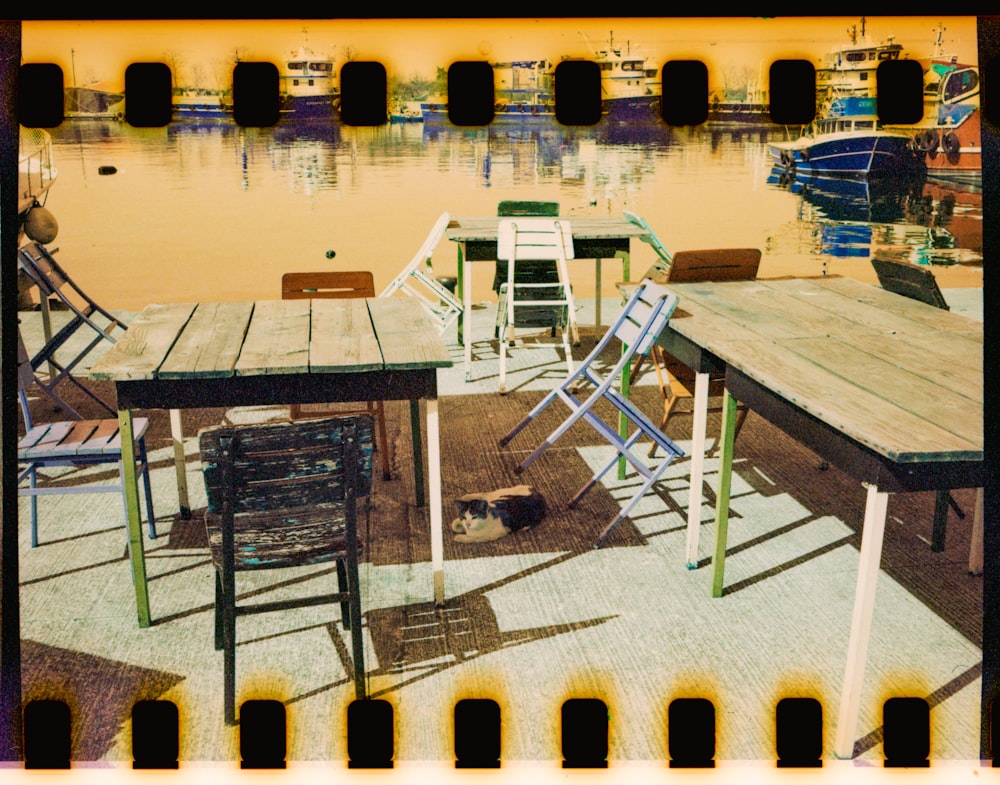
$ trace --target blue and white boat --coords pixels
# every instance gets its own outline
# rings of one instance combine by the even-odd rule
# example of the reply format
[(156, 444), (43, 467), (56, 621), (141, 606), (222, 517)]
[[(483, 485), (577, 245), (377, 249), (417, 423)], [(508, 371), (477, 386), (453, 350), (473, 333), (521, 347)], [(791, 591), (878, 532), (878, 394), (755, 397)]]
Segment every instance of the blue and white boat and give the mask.
[(319, 119), (334, 118), (340, 102), (340, 97), (333, 57), (316, 54), (305, 45), (286, 58), (279, 72), (280, 84), (280, 111), (282, 116), (295, 119)]
[(850, 96), (833, 99), (817, 120), (805, 129), (799, 139), (768, 143), (768, 151), (776, 164), (790, 170), (833, 176), (862, 177), (894, 174), (919, 168), (920, 163), (913, 150), (910, 135), (901, 132), (884, 130), (878, 120), (875, 97), (870, 96)]

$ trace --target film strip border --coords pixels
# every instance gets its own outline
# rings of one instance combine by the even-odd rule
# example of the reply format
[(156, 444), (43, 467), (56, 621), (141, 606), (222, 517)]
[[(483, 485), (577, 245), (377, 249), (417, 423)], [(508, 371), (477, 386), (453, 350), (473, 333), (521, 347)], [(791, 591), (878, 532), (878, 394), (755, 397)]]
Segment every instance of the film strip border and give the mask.
[[(612, 716), (605, 702), (596, 698), (576, 698), (565, 701), (558, 711), (563, 769), (607, 769)], [(667, 714), (668, 768), (709, 769), (716, 767), (716, 711), (712, 700), (687, 696), (670, 701)], [(816, 698), (783, 698), (774, 709), (776, 767), (810, 769), (823, 767), (823, 710)], [(456, 769), (500, 769), (502, 754), (502, 719), (500, 706), (492, 699), (463, 699), (454, 705), (453, 743)], [(930, 764), (930, 705), (922, 698), (894, 697), (883, 704), (883, 765), (887, 768), (927, 768)], [(347, 768), (368, 769), (394, 768), (394, 711), (390, 702), (378, 698), (352, 701), (346, 710)], [(240, 769), (285, 769), (288, 731), (284, 704), (275, 700), (248, 700), (241, 705), (239, 719)], [(163, 699), (137, 702), (132, 709), (132, 769), (178, 769), (180, 719), (176, 705)], [(60, 700), (29, 701), (24, 711), (24, 759), (26, 769), (70, 769), (72, 711)]]
[[(996, 566), (1000, 535), (988, 526), (985, 545), (982, 757), (990, 759), (997, 744), (990, 712), (1000, 689), (997, 673), (1000, 668), (1000, 588)], [(500, 711), (493, 702), (471, 701), (455, 705), (456, 766), (492, 767), (499, 759)], [(42, 702), (24, 707), (25, 763), (46, 767), (68, 766), (70, 715), (65, 704)], [(58, 66), (43, 63), (23, 65), (17, 73), (16, 121), (28, 126), (53, 127), (62, 123), (62, 74)], [(609, 725), (606, 706), (598, 700), (562, 706), (564, 766), (601, 767)], [(926, 763), (927, 707), (921, 699), (890, 700), (884, 708), (886, 765), (920, 766)], [(176, 766), (177, 709), (167, 701), (136, 705), (133, 717), (135, 766), (168, 767)], [(781, 703), (775, 711), (778, 734), (776, 760), (798, 766), (815, 766), (822, 709), (814, 700)], [(243, 767), (275, 767), (284, 763), (284, 713), (281, 704), (265, 701), (245, 704), (240, 746), (255, 753), (243, 759)], [(385, 122), (385, 70), (379, 63), (352, 63), (342, 75), (342, 122), (353, 125), (377, 125)], [(365, 740), (351, 750), (351, 764), (360, 767), (392, 766), (392, 707), (368, 700), (349, 708), (348, 733)], [(704, 66), (696, 61), (677, 61), (663, 65), (663, 120), (672, 125), (697, 124), (708, 102), (699, 82)], [(485, 125), (491, 121), (492, 92), (481, 63), (455, 63), (449, 73), (449, 119), (456, 125)], [(137, 63), (125, 73), (136, 97), (125, 120), (134, 126), (158, 126), (170, 122), (170, 70), (158, 63)], [(277, 91), (270, 85), (276, 75), (269, 63), (242, 63), (234, 75), (234, 120), (249, 127), (273, 124)], [(701, 767), (712, 765), (715, 716), (713, 704), (696, 699), (676, 702), (681, 731), (668, 730), (671, 743), (683, 737), (685, 753), (670, 765)], [(771, 99), (772, 117), (786, 123), (809, 122), (814, 104), (807, 61), (776, 61), (778, 73)], [(594, 74), (591, 62), (565, 62), (557, 87), (557, 116), (565, 125), (595, 123)], [(996, 20), (980, 30), (984, 125), (984, 172), (994, 172), (1000, 161), (995, 133), (1000, 121), (1000, 102), (990, 100), (989, 85), (1000, 83)], [(884, 120), (909, 124), (920, 102), (912, 74), (904, 64), (885, 63), (880, 72), (878, 115)], [(984, 237), (987, 253), (998, 246), (995, 223), (999, 195), (995, 176), (984, 177), (984, 191), (991, 210)], [(11, 719), (9, 601), (4, 603), (4, 721)], [(493, 731), (476, 740), (460, 737), (460, 712), (470, 712)], [(997, 439), (996, 424), (986, 421), (988, 476), (997, 476), (989, 447)], [(996, 495), (986, 486), (986, 520), (996, 520)], [(987, 353), (984, 374), (991, 379), (997, 370), (995, 357)], [(9, 570), (4, 570), (4, 598), (10, 598)], [(993, 272), (986, 266), (984, 287), (989, 290)], [(987, 342), (992, 336), (991, 320), (987, 314)], [(4, 363), (4, 379), (13, 363)], [(10, 553), (5, 534), (4, 555)]]
[[(340, 70), (340, 120), (350, 126), (377, 126), (389, 123), (388, 76), (385, 66), (376, 61), (349, 61)], [(554, 119), (566, 126), (596, 125), (602, 118), (602, 78), (599, 64), (589, 60), (565, 60), (554, 66)], [(488, 61), (461, 61), (452, 63), (447, 70), (447, 117), (455, 126), (485, 126), (494, 121), (496, 101), (494, 70)], [(694, 126), (704, 123), (709, 117), (709, 72), (700, 60), (670, 60), (662, 66), (661, 118), (669, 126)], [(136, 127), (163, 127), (171, 122), (173, 114), (173, 81), (170, 67), (163, 63), (149, 62), (129, 64), (124, 73), (125, 121)], [(233, 121), (244, 127), (270, 127), (280, 119), (280, 78), (277, 66), (268, 62), (239, 62), (233, 68)], [(809, 60), (779, 59), (770, 64), (770, 118), (773, 123), (793, 126), (810, 124), (816, 115), (816, 68)], [(916, 124), (923, 118), (923, 71), (916, 60), (884, 60), (876, 69), (876, 112), (883, 124), (906, 125)], [(61, 125), (64, 119), (64, 76), (61, 67), (52, 63), (27, 63), (19, 68), (17, 114), (23, 126), (49, 128)], [(996, 106), (984, 101), (984, 109), (992, 123), (1000, 120)], [(985, 65), (986, 70), (999, 68), (995, 61)]]

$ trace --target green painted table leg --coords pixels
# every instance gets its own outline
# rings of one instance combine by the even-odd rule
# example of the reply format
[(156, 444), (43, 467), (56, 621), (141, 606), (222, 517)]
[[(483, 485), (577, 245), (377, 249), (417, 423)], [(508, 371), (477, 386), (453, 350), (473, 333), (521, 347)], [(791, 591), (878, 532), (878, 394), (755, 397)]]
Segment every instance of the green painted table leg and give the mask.
[(421, 508), (424, 504), (424, 473), (422, 447), (422, 432), (420, 412), (420, 403), (418, 399), (410, 400), (410, 413), (413, 448), (414, 477), (415, 481), (415, 505)]
[(721, 597), (723, 592), (725, 555), (726, 551), (730, 494), (736, 419), (737, 415), (737, 402), (727, 388), (724, 392), (722, 426), (720, 441), (720, 458), (719, 485), (717, 493), (715, 545), (713, 563), (712, 597)]
[(118, 411), (118, 417), (122, 450), (122, 474), (126, 503), (129, 551), (139, 627), (145, 628), (150, 626), (151, 620), (139, 502), (133, 423), (131, 411), (124, 409)]

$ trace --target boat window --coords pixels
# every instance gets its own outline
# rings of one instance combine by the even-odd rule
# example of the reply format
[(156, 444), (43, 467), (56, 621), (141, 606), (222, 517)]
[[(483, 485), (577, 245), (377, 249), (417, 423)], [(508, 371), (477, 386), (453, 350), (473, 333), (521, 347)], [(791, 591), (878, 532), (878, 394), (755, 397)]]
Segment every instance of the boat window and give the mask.
[(863, 52), (848, 52), (845, 59), (849, 62), (858, 62), (866, 60), (866, 54)]
[(612, 70), (613, 65), (610, 63), (605, 63), (607, 62), (603, 63), (600, 63), (600, 69), (603, 71), (608, 71)]
[(303, 70), (307, 67), (305, 62), (289, 62), (287, 67), (291, 70)]
[(860, 81), (867, 81), (869, 76), (869, 74), (866, 70), (865, 72), (860, 73), (859, 77)]
[(874, 127), (874, 121), (857, 121), (855, 127), (858, 129), (870, 129)]
[(319, 72), (328, 72), (332, 70), (332, 64), (328, 62), (321, 62), (319, 63), (309, 63), (309, 68), (314, 71)]
[(975, 88), (978, 86), (978, 75), (973, 69), (952, 74), (948, 77), (943, 94), (943, 99), (947, 102), (962, 94)]

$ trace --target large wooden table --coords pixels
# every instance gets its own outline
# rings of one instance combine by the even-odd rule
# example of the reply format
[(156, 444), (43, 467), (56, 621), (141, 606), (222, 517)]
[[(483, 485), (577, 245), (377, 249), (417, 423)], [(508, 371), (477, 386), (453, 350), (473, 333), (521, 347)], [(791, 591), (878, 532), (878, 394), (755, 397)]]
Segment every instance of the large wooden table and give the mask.
[[(691, 456), (699, 461), (704, 451), (704, 413), (708, 373), (724, 370), (726, 379), (713, 564), (713, 596), (722, 596), (736, 402), (741, 401), (868, 488), (859, 571), (834, 752), (844, 759), (852, 756), (885, 524), (888, 493), (978, 487), (984, 484), (983, 429), (983, 323), (846, 278), (670, 284), (680, 303), (659, 343), (697, 372), (695, 441)], [(688, 537), (688, 566), (696, 559), (702, 480), (692, 473)], [(977, 528), (981, 527), (981, 505), (977, 503)]]
[[(574, 260), (595, 260), (595, 323), (598, 334), (601, 326), (601, 300), (602, 260), (618, 258), (622, 264), (622, 281), (630, 280), (630, 239), (647, 237), (648, 232), (622, 217), (578, 216), (561, 216), (560, 220), (570, 221), (574, 248)], [(456, 242), (458, 248), (457, 287), (461, 294), (464, 311), (459, 318), (459, 338), (463, 341), (466, 382), (471, 379), (471, 330), (467, 329), (472, 305), (472, 262), (496, 261), (499, 222), (505, 219), (495, 216), (485, 217), (459, 217), (453, 219), (447, 231), (447, 239)]]
[(418, 301), (411, 298), (332, 299), (149, 305), (131, 323), (123, 338), (91, 369), (94, 378), (114, 381), (123, 447), (130, 555), (140, 627), (151, 624), (133, 448), (127, 446), (133, 439), (132, 410), (140, 408), (171, 409), (181, 511), (187, 508), (183, 444), (179, 411), (186, 408), (390, 400), (410, 400), (418, 505), (424, 503), (419, 401), (426, 400), (432, 564), (435, 602), (444, 600), (441, 487), (436, 369), (454, 364), (435, 327)]

